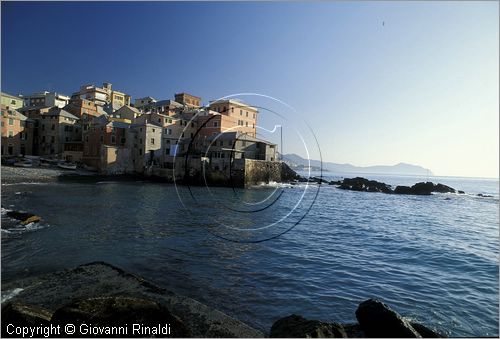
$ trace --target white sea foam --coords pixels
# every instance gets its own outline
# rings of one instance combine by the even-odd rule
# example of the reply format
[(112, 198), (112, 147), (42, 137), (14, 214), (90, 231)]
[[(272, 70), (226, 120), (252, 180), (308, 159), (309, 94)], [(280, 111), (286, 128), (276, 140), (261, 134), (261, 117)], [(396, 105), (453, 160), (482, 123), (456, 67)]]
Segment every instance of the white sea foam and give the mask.
[(251, 186), (254, 188), (285, 188), (292, 187), (294, 186), (288, 183), (283, 183), (272, 181), (268, 182), (270, 183), (261, 183), (258, 185)]
[(14, 288), (16, 289), (8, 290), (6, 291), (1, 293), (1, 302), (2, 304), (7, 301), (11, 299), (17, 295), (25, 289), (19, 288)]

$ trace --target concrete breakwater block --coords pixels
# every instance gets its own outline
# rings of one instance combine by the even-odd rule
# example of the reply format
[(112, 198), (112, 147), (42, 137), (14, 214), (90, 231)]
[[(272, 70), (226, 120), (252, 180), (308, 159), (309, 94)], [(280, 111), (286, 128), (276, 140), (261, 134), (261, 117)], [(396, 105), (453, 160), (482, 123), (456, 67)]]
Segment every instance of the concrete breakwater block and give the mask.
[[(146, 327), (151, 329), (160, 323), (170, 323), (170, 334), (160, 333), (149, 335), (137, 335), (144, 337), (241, 337), (264, 337), (263, 333), (217, 310), (200, 303), (193, 299), (178, 295), (143, 279), (104, 262), (96, 262), (82, 265), (74, 269), (55, 272), (2, 285), (2, 291), (23, 287), (21, 291), (2, 305), (2, 333), (6, 333), (8, 323), (5, 319), (17, 322), (22, 326), (42, 320), (46, 325), (50, 314), (49, 324), (79, 323), (92, 321), (93, 325), (108, 326), (145, 322)], [(108, 337), (107, 333), (92, 333), (97, 337)], [(131, 337), (131, 327), (126, 335), (118, 334), (119, 337)], [(79, 338), (82, 333), (73, 333)]]

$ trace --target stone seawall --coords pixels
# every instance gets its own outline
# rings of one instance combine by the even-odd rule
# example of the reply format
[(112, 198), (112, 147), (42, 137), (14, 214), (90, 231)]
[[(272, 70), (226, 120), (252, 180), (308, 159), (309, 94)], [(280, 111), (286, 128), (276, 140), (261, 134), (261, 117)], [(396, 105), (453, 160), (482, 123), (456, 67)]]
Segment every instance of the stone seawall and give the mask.
[(284, 162), (276, 161), (269, 161), (245, 159), (244, 187), (249, 187), (263, 183), (276, 182), (284, 182), (293, 180), (297, 178), (297, 174), (286, 164)]
[(145, 175), (153, 178), (157, 178), (169, 182), (173, 182), (175, 177), (175, 181), (181, 184), (218, 186), (246, 188), (264, 183), (277, 182), (287, 182), (297, 179), (298, 175), (287, 165), (283, 162), (277, 161), (270, 161), (247, 159), (236, 159), (230, 164), (228, 160), (217, 159), (211, 163), (203, 162), (198, 159), (190, 159), (186, 167), (184, 162), (179, 161), (176, 165), (175, 174), (173, 169), (152, 168), (150, 171), (146, 171)]

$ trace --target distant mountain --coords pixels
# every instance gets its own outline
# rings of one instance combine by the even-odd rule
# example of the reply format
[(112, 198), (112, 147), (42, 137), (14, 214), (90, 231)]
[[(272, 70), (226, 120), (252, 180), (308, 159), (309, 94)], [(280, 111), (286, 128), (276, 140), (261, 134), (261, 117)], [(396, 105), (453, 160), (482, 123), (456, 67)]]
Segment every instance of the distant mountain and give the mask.
[[(322, 164), (323, 170), (336, 173), (360, 173), (383, 174), (414, 175), (424, 176), (435, 175), (429, 169), (416, 165), (401, 163), (394, 165), (386, 165), (362, 167), (349, 164), (339, 164), (331, 162), (321, 162), (317, 160), (311, 160), (310, 163), (312, 170), (319, 170)], [(299, 170), (303, 169), (309, 165), (308, 160), (296, 154), (283, 154), (283, 160), (293, 168)]]

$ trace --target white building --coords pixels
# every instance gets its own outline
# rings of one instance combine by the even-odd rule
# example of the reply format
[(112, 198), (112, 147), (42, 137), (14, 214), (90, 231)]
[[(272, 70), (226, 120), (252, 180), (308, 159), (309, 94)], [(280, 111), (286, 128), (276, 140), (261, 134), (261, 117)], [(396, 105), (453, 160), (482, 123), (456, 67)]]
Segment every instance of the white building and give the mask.
[(32, 94), (23, 96), (24, 106), (35, 107), (51, 107), (56, 106), (62, 108), (68, 104), (70, 97), (60, 94), (56, 92), (49, 92), (45, 91), (43, 92), (34, 93)]

